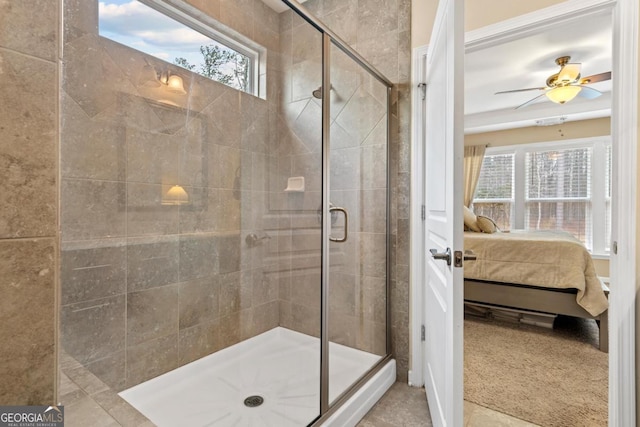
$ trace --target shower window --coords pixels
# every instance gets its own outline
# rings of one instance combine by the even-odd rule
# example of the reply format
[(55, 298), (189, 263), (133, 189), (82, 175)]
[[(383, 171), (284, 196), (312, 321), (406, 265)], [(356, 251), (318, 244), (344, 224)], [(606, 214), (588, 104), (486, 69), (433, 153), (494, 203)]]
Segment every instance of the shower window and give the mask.
[[(194, 17), (199, 11), (176, 0), (104, 0), (99, 3), (99, 35), (173, 64), (241, 91), (258, 96), (258, 70), (260, 62), (260, 52), (247, 43), (242, 43), (239, 36), (233, 37)], [(170, 86), (178, 83), (159, 72), (148, 78), (153, 81), (158, 80)], [(216, 22), (216, 27), (222, 27)]]

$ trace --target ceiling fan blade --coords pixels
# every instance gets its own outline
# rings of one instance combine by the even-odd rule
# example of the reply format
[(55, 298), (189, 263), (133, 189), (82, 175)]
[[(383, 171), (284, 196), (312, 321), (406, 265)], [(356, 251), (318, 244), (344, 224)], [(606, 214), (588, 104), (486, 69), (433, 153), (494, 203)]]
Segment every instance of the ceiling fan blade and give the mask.
[(545, 90), (549, 88), (545, 87), (537, 87), (535, 88), (530, 88), (511, 90), (505, 91), (501, 91), (494, 93), (497, 94), (514, 93), (527, 91), (538, 90)]
[(610, 80), (611, 78), (611, 71), (603, 73), (602, 73), (582, 78), (579, 83), (580, 85), (596, 83), (602, 81)]
[(522, 104), (515, 108), (516, 109), (520, 109), (525, 107), (546, 96), (546, 94), (542, 94)]
[(578, 94), (578, 96), (588, 99), (593, 99), (598, 97), (602, 95), (602, 92), (599, 91), (595, 89), (585, 86), (580, 86), (581, 90)]
[(581, 67), (581, 63), (568, 63), (563, 66), (558, 74), (557, 81), (564, 84), (568, 84), (577, 81), (580, 76)]

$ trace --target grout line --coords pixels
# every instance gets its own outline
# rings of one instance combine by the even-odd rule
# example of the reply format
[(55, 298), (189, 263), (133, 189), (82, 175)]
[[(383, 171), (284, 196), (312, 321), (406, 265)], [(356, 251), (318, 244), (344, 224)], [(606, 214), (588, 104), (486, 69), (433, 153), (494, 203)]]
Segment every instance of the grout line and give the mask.
[(5, 46), (0, 46), (0, 52), (4, 51), (15, 54), (32, 59), (50, 64), (57, 67), (58, 58), (47, 59), (40, 57), (24, 52)]

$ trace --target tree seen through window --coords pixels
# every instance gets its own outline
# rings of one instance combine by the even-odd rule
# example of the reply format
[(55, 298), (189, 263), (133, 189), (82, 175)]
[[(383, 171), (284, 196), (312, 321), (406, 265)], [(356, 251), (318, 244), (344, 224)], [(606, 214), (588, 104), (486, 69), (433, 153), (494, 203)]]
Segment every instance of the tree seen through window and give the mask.
[(248, 91), (249, 73), (249, 58), (235, 51), (224, 48), (218, 45), (211, 44), (200, 46), (200, 52), (202, 56), (202, 62), (196, 65), (191, 63), (184, 57), (177, 57), (173, 60), (174, 64), (237, 89), (244, 91)]

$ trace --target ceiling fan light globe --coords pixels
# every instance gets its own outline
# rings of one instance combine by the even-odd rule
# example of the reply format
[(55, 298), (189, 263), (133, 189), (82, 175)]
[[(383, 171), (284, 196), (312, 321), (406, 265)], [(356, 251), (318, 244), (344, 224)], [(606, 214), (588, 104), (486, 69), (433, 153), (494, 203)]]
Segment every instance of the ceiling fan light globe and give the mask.
[(569, 85), (567, 86), (563, 86), (557, 87), (546, 92), (545, 94), (553, 103), (563, 104), (570, 101), (576, 97), (580, 92), (582, 88), (579, 86), (575, 86)]
[(557, 81), (562, 84), (568, 84), (577, 81), (580, 77), (581, 68), (581, 64), (577, 63), (568, 63), (563, 66), (558, 74)]

